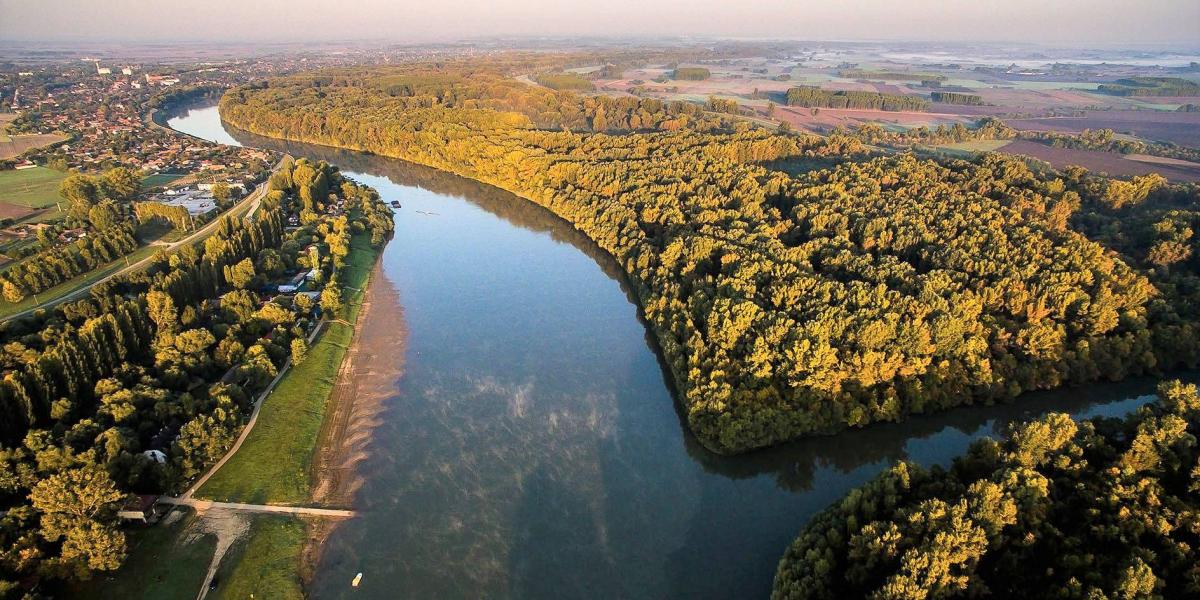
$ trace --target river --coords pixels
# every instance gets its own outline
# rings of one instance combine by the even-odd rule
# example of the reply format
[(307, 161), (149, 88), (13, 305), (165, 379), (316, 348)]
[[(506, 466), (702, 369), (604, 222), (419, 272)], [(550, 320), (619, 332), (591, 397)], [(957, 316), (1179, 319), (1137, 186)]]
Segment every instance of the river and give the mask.
[[(327, 541), (309, 593), (315, 598), (767, 598), (779, 557), (809, 517), (898, 460), (945, 465), (974, 439), (995, 434), (1004, 424), (1055, 409), (1081, 417), (1124, 414), (1148, 400), (1156, 382), (1146, 379), (1027, 395), (1010, 405), (972, 407), (829, 437), (810, 439), (738, 457), (721, 457), (705, 451), (686, 430), (654, 350), (617, 265), (568, 224), (535, 205), (488, 186), (393, 159), (262, 138), (226, 128), (213, 106), (191, 109), (168, 120), (171, 128), (214, 141), (263, 147), (328, 161), (403, 206), (395, 215), (396, 230), (373, 285), (393, 286), (405, 322), (364, 322), (364, 327), (408, 332), (403, 376), (393, 381), (358, 473), (364, 480), (355, 500), (361, 516), (337, 527)], [(366, 574), (359, 589), (348, 585), (358, 571)]]

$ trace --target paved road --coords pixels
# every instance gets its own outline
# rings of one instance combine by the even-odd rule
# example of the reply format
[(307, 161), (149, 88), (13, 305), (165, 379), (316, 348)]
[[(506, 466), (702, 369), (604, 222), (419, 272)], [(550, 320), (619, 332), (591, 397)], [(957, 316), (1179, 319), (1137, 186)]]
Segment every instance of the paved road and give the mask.
[[(223, 216), (236, 213), (247, 206), (246, 216), (252, 217), (260, 207), (268, 189), (268, 178), (246, 197), (227, 211), (193, 233), (175, 242), (157, 245), (169, 252), (185, 244), (192, 243), (211, 235), (219, 225)], [(144, 267), (156, 257), (152, 254), (88, 285), (67, 294), (53, 298), (23, 311), (0, 318), (0, 322), (29, 315), (38, 310), (47, 308), (88, 295), (93, 286)], [(283, 162), (282, 160), (272, 169), (273, 174)]]
[(159, 498), (159, 502), (175, 505), (192, 507), (199, 511), (203, 511), (211, 509), (220, 509), (260, 513), (267, 513), (344, 518), (354, 517), (357, 513), (352, 510), (334, 509), (313, 507), (295, 506), (262, 505), (256, 504), (220, 502), (190, 498), (164, 496)]

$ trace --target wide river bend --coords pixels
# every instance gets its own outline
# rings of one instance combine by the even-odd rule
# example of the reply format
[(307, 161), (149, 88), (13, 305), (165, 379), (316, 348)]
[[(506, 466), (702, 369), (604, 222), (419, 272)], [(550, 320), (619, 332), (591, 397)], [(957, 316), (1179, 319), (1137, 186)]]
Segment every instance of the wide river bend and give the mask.
[[(338, 527), (327, 541), (310, 591), (313, 598), (514, 599), (615, 598), (767, 598), (778, 559), (807, 518), (898, 460), (944, 465), (980, 436), (993, 435), (1006, 423), (1056, 409), (1078, 416), (1122, 415), (1148, 400), (1155, 382), (1142, 380), (1027, 395), (1010, 405), (967, 408), (835, 436), (807, 440), (743, 456), (721, 457), (705, 451), (687, 431), (619, 267), (572, 226), (541, 208), (495, 188), (394, 159), (257, 137), (222, 125), (215, 106), (203, 106), (179, 113), (167, 122), (176, 130), (221, 143), (267, 148), (327, 161), (404, 206), (395, 213), (396, 229), (373, 285), (392, 286), (400, 310), (367, 312), (365, 329), (389, 328), (406, 337), (403, 375), (381, 383), (389, 390), (358, 471), (363, 482), (354, 502), (363, 515)], [(403, 314), (403, 322), (372, 321), (380, 314)], [(348, 585), (357, 572), (365, 573), (359, 589)]]

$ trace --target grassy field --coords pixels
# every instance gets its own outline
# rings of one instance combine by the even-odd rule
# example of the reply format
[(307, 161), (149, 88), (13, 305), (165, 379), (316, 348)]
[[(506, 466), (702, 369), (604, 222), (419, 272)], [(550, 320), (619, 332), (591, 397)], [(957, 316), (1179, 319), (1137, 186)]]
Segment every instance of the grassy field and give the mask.
[(362, 303), (364, 289), (377, 255), (365, 236), (356, 236), (342, 276), (344, 307), (337, 321), (329, 321), (309, 351), (305, 361), (290, 370), (263, 404), (256, 426), (236, 454), (197, 491), (197, 497), (215, 500), (252, 503), (301, 504), (309, 501), (311, 480), (309, 469), (328, 401), (341, 364), (353, 335), (353, 326)]
[[(299, 574), (301, 555), (305, 543), (307, 526), (304, 521), (289, 516), (259, 515), (254, 517), (247, 536), (230, 548), (217, 571), (218, 587), (207, 597), (219, 600), (244, 600), (250, 598), (278, 600), (303, 600), (304, 596)], [(199, 588), (197, 584), (192, 591), (192, 599)]]
[(66, 178), (65, 174), (43, 167), (37, 167), (29, 169), (12, 170), (0, 172), (0, 203), (35, 209), (52, 205), (59, 199), (58, 190), (59, 183)]
[(185, 176), (187, 174), (163, 173), (158, 173), (142, 178), (142, 184), (143, 188), (148, 188), (164, 186)]
[(189, 510), (185, 516), (170, 525), (161, 524), (147, 528), (127, 530), (128, 557), (122, 568), (110, 575), (98, 575), (91, 581), (78, 585), (67, 597), (91, 600), (118, 598), (129, 600), (193, 600), (202, 584), (216, 545), (216, 536), (195, 532), (196, 515)]

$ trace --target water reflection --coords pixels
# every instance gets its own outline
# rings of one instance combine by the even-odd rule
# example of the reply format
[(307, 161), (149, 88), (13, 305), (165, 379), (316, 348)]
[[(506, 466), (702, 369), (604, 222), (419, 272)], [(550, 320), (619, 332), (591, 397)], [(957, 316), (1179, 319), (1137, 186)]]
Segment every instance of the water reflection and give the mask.
[[(365, 482), (356, 501), (364, 515), (344, 525), (329, 539), (311, 591), (316, 598), (350, 597), (349, 579), (359, 570), (367, 574), (356, 598), (705, 598), (766, 597), (781, 552), (807, 518), (897, 460), (945, 464), (978, 437), (995, 434), (1006, 423), (1054, 409), (1080, 415), (1122, 414), (1146, 400), (1155, 383), (1149, 379), (1028, 395), (1012, 405), (967, 408), (824, 438), (811, 439), (739, 457), (712, 455), (688, 434), (618, 264), (567, 223), (539, 207), (489, 186), (397, 160), (317, 146), (284, 143), (230, 130), (238, 142), (328, 161), (404, 204), (396, 214), (397, 234), (384, 253), (383, 266), (399, 293), (409, 333), (405, 372), (385, 406), (361, 470)], [(211, 108), (170, 123), (197, 136), (222, 126)]]

